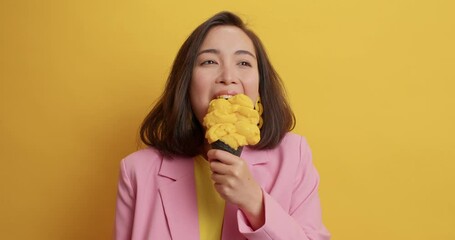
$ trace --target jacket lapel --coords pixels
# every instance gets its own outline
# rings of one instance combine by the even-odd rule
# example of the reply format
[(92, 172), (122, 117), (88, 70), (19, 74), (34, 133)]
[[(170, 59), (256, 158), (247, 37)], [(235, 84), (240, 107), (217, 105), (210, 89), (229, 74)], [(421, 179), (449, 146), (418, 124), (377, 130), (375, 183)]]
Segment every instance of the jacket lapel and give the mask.
[(164, 158), (158, 175), (171, 179), (171, 182), (167, 181), (162, 183), (159, 190), (162, 200), (171, 236), (173, 240), (199, 240), (199, 233), (197, 201), (194, 178), (194, 160), (190, 158), (175, 157), (170, 159)]
[[(175, 157), (173, 158), (164, 158), (159, 173), (160, 177), (167, 178), (168, 181), (161, 181), (159, 190), (171, 235), (173, 240), (199, 240), (199, 228), (197, 202), (194, 175), (194, 159), (190, 158)], [(237, 215), (238, 207), (232, 204), (226, 203), (222, 235), (222, 239), (244, 239), (245, 237), (239, 233), (238, 228)], [(255, 165), (265, 164), (269, 161), (267, 151), (252, 151), (247, 147), (245, 147), (241, 157), (247, 161), (250, 169), (254, 175)]]

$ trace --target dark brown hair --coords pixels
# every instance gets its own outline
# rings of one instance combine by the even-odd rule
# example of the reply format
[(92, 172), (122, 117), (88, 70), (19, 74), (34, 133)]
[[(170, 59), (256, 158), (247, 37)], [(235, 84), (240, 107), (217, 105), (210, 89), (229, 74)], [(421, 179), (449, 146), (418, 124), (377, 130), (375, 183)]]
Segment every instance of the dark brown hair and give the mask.
[(280, 78), (274, 69), (259, 38), (252, 31), (248, 29), (240, 18), (231, 12), (220, 12), (203, 23), (194, 30), (181, 47), (175, 59), (163, 93), (154, 107), (141, 124), (140, 135), (141, 139), (146, 145), (155, 147), (162, 153), (166, 155), (174, 154), (188, 156), (194, 156), (200, 154), (204, 141), (204, 130), (193, 113), (190, 101), (189, 90), (193, 69), (198, 51), (210, 29), (216, 26), (224, 25), (235, 26), (244, 31), (253, 42), (257, 56), (259, 76), (259, 92), (263, 108), (263, 125), (261, 129), (261, 141), (253, 147), (259, 149), (269, 149), (277, 146), (285, 134), (295, 127), (295, 117), (286, 98), (285, 92)]

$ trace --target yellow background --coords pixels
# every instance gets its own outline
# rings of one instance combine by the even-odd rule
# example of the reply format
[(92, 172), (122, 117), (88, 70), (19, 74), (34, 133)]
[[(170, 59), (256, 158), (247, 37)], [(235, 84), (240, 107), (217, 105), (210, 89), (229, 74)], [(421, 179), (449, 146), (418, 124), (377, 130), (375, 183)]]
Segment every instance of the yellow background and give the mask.
[(209, 0), (177, 1), (100, 1), (38, 1), (0, 0), (0, 7), (0, 192), (0, 235), (2, 239), (111, 239), (113, 225), (118, 167), (121, 158), (137, 149), (137, 130), (143, 118), (161, 92), (175, 54), (184, 40), (197, 25), (218, 11), (226, 9), (240, 14), (261, 37), (276, 68), (284, 81), (299, 123), (294, 131), (307, 137), (314, 153), (314, 160), (321, 175), (320, 193), (322, 198), (324, 221), (336, 240), (429, 239), (455, 239), (455, 96), (455, 3), (451, 0), (419, 1), (405, 0), (287, 1)]

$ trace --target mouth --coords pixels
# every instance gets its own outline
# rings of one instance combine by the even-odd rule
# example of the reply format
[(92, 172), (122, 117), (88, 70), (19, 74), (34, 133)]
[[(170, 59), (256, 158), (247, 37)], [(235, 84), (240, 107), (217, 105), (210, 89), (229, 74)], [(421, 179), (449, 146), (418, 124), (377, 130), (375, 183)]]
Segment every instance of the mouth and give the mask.
[(226, 99), (226, 100), (238, 94), (238, 92), (237, 91), (229, 90), (221, 90), (223, 91), (218, 91), (217, 93), (213, 95), (213, 99)]
[(234, 96), (232, 95), (222, 94), (224, 95), (219, 95), (214, 98), (219, 99), (226, 99), (226, 100)]

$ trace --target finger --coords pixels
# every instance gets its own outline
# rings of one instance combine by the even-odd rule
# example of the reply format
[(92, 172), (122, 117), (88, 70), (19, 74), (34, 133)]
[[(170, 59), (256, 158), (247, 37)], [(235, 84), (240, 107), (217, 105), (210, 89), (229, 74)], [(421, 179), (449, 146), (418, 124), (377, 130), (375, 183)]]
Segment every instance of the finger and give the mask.
[(225, 175), (218, 174), (214, 173), (213, 175), (212, 173), (211, 179), (213, 180), (214, 184), (215, 185), (219, 185), (231, 188), (234, 187), (235, 183), (235, 180), (229, 176)]
[(207, 152), (207, 156), (209, 161), (216, 160), (220, 161), (226, 164), (230, 165), (234, 164), (240, 160), (240, 158), (226, 151), (217, 149), (212, 149)]
[(224, 185), (223, 184), (219, 184), (215, 183), (214, 186), (216, 190), (222, 198), (226, 200), (227, 201), (229, 201), (229, 196), (228, 198), (229, 193), (231, 193), (230, 189)]
[(225, 175), (229, 173), (229, 169), (230, 165), (228, 165), (217, 160), (214, 160), (209, 163), (211, 171), (218, 174)]
[(220, 184), (222, 185), (226, 183), (227, 182), (226, 177), (226, 176), (221, 174), (215, 173), (214, 172), (211, 176), (212, 181), (213, 179), (214, 184)]

